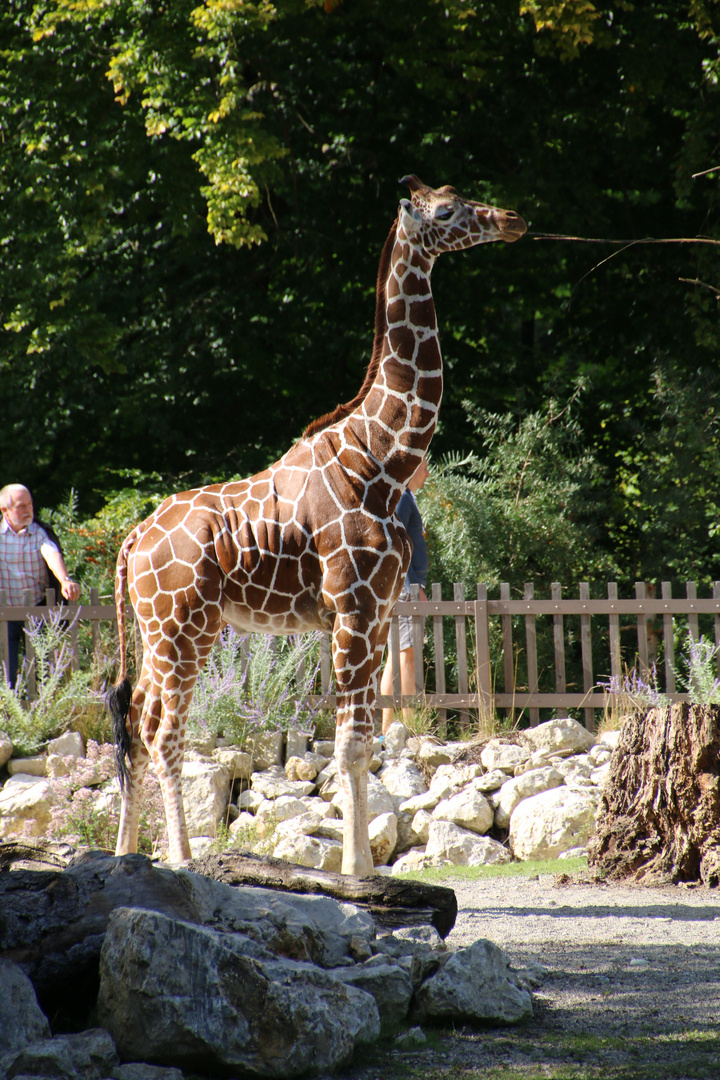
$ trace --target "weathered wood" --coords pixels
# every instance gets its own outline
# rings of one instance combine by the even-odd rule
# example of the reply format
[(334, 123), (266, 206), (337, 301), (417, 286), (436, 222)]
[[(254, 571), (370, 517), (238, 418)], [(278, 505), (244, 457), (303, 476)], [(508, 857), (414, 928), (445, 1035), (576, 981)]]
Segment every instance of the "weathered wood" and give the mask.
[(380, 927), (391, 928), (432, 925), (444, 939), (454, 926), (457, 913), (457, 900), (453, 889), (404, 879), (380, 876), (362, 878), (303, 867), (277, 859), (230, 853), (207, 856), (190, 864), (190, 868), (198, 873), (230, 885), (252, 885), (289, 892), (326, 895), (342, 901), (353, 903), (369, 912)]
[(649, 883), (702, 881), (707, 885), (720, 885), (720, 706), (704, 706), (679, 703), (627, 720), (621, 731), (619, 742), (611, 757), (610, 771), (601, 797), (596, 834), (588, 845), (589, 867), (611, 880), (632, 879)]

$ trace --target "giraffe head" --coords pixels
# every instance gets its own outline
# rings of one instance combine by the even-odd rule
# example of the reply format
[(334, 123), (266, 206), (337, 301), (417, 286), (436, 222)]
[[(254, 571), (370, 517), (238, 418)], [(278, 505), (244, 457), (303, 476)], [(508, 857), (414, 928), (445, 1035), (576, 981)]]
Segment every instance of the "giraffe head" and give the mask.
[(429, 255), (436, 256), (444, 252), (464, 249), (478, 244), (497, 241), (514, 242), (526, 232), (527, 225), (517, 213), (464, 198), (449, 185), (434, 189), (424, 185), (415, 175), (408, 175), (399, 182), (410, 188), (412, 198), (400, 201), (399, 222), (408, 237), (418, 240)]

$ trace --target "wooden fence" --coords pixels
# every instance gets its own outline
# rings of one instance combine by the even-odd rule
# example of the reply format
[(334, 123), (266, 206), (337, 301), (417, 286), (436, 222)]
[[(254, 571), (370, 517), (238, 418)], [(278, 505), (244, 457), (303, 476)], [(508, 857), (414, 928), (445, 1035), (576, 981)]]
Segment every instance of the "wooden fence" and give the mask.
[[(393, 670), (393, 696), (378, 698), (378, 706), (418, 703), (438, 711), (441, 724), (449, 711), (458, 712), (467, 721), (471, 709), (487, 714), (500, 709), (511, 715), (526, 709), (531, 725), (540, 721), (540, 710), (582, 710), (586, 727), (594, 727), (597, 712), (608, 705), (608, 695), (598, 685), (598, 680), (621, 679), (627, 667), (636, 667), (644, 677), (656, 659), (661, 659), (658, 672), (662, 689), (673, 702), (687, 699), (676, 690), (676, 648), (681, 630), (697, 641), (701, 631), (720, 647), (720, 582), (713, 583), (711, 597), (699, 599), (695, 582), (686, 583), (684, 597), (673, 597), (670, 582), (661, 582), (659, 597), (656, 586), (638, 581), (632, 598), (619, 598), (616, 583), (607, 583), (607, 597), (591, 598), (588, 583), (579, 583), (576, 597), (564, 596), (560, 583), (552, 584), (550, 598), (535, 598), (533, 584), (525, 585), (523, 597), (512, 598), (509, 584), (501, 584), (499, 599), (489, 599), (485, 584), (478, 584), (475, 597), (467, 600), (461, 585), (453, 586), (453, 599), (442, 599), (440, 585), (432, 584), (428, 601), (412, 600), (396, 604), (390, 630), (398, 656), (398, 615), (413, 615), (415, 690), (413, 697), (401, 697), (399, 671)], [(50, 609), (66, 614), (76, 636), (79, 620), (90, 620), (95, 643), (101, 621), (115, 621), (115, 605), (101, 605), (94, 589), (89, 604), (53, 607), (55, 595), (48, 593), (48, 606), (8, 607), (0, 593), (0, 658), (7, 657), (7, 621), (47, 616)], [(329, 636), (322, 640), (320, 673), (323, 693), (332, 687)], [(446, 620), (452, 620), (453, 677), (451, 681), (447, 662)], [(539, 665), (538, 641), (541, 634), (546, 644), (551, 640), (552, 663)], [(567, 674), (568, 660), (577, 673), (571, 680)], [(425, 650), (426, 628), (432, 645)], [(432, 654), (427, 665), (423, 653)]]

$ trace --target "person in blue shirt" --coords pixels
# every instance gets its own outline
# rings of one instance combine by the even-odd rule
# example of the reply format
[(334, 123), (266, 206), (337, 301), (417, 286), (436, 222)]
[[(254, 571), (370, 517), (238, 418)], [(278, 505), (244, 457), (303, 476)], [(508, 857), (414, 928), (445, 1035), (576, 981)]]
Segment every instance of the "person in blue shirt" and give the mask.
[[(429, 475), (425, 456), (408, 483), (396, 509), (396, 515), (405, 526), (413, 547), (410, 565), (399, 600), (411, 600), (410, 585), (419, 585), (419, 600), (426, 600), (425, 587), (428, 570), (428, 556), (423, 524), (415, 495), (424, 485)], [(399, 616), (400, 645), (399, 662), (402, 695), (411, 695), (415, 694), (414, 648), (413, 643), (413, 620), (411, 616)], [(390, 652), (390, 641), (388, 637), (388, 656), (380, 682), (380, 694), (389, 696), (393, 694), (392, 675), (392, 658)], [(390, 707), (382, 709), (382, 731), (385, 735), (394, 719), (394, 709)], [(409, 715), (411, 708), (404, 708), (403, 715)]]

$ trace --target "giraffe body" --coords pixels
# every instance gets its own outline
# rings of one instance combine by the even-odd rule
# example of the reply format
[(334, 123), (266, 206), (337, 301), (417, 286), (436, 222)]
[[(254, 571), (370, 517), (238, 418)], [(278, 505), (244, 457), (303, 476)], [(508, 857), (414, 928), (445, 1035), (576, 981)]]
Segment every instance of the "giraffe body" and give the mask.
[[(413, 201), (403, 200), (383, 251), (378, 278), (375, 346), (365, 382), (356, 398), (315, 423), (279, 461), (246, 481), (212, 485), (171, 496), (128, 536), (119, 552), (116, 585), (122, 668), (109, 702), (118, 739), (123, 798), (117, 854), (136, 851), (141, 782), (150, 757), (158, 773), (167, 817), (171, 862), (190, 858), (180, 784), (187, 711), (195, 683), (225, 621), (239, 631), (285, 634), (317, 629), (331, 630), (338, 708), (336, 752), (344, 799), (343, 872), (364, 875), (374, 870), (368, 837), (367, 772), (373, 739), (376, 686), (390, 613), (402, 586), (412, 550), (406, 532), (393, 513), (401, 493), (425, 453), (434, 431), (442, 393), (442, 364), (429, 278), (437, 254), (499, 239), (514, 240), (526, 229), (518, 215), (460, 198), (451, 188), (430, 189), (408, 176)], [(132, 698), (125, 668), (124, 610), (126, 583), (143, 639), (143, 667)]]

